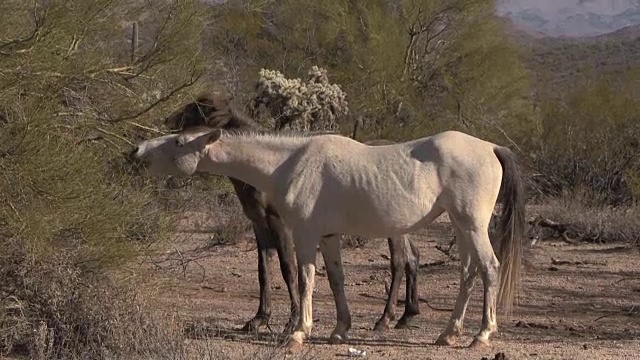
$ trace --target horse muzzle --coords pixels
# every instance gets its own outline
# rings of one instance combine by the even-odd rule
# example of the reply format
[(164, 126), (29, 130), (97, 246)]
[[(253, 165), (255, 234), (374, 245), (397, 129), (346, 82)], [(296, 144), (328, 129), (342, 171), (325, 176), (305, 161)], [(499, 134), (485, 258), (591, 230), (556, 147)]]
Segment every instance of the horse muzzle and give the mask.
[(127, 153), (126, 158), (131, 162), (136, 162), (141, 161), (141, 160), (138, 153), (139, 151), (139, 147), (137, 146), (135, 146), (131, 151)]
[(136, 169), (139, 170), (146, 168), (149, 165), (145, 158), (141, 155), (139, 150), (140, 150), (138, 146), (136, 146), (130, 151), (123, 154), (123, 155), (126, 159), (126, 161)]

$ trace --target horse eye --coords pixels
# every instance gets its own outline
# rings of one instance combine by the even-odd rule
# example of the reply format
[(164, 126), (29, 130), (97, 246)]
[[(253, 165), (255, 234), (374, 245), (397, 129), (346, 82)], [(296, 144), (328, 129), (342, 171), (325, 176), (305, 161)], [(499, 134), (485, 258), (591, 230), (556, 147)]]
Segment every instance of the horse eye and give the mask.
[(175, 144), (178, 147), (182, 147), (183, 145), (182, 141), (179, 140), (181, 139), (176, 139)]

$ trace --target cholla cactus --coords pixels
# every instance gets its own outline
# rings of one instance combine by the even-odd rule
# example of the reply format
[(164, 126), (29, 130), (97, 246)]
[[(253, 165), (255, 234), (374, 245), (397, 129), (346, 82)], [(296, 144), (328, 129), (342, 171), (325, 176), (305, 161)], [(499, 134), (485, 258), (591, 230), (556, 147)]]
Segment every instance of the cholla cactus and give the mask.
[(310, 77), (306, 84), (299, 79), (286, 79), (280, 71), (261, 69), (259, 73), (260, 77), (256, 85), (256, 95), (253, 100), (255, 110), (262, 104), (269, 110), (274, 120), (274, 128), (278, 130), (288, 126), (294, 129), (305, 131), (329, 130), (338, 131), (337, 117), (348, 113), (348, 104), (346, 100), (346, 95), (338, 84), (329, 84), (326, 70), (313, 65), (308, 73)]

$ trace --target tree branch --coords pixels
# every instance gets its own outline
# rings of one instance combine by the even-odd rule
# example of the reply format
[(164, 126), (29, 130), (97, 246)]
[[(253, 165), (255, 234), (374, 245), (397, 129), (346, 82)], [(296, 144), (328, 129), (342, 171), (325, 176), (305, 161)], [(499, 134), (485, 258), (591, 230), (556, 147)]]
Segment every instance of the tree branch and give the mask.
[[(32, 42), (37, 42), (40, 38), (41, 32), (47, 13), (48, 8), (45, 8), (44, 13), (40, 15), (38, 11), (38, 4), (37, 0), (33, 0), (33, 12), (34, 26), (31, 33), (22, 38), (12, 39), (4, 42), (0, 42), (0, 55), (8, 56), (17, 53), (22, 53), (30, 51), (33, 45), (32, 46), (14, 51), (11, 51), (14, 47), (26, 44)], [(3, 51), (4, 49), (8, 49), (7, 51)]]
[(199, 75), (193, 76), (193, 74), (189, 81), (183, 83), (155, 101), (143, 109), (133, 114), (124, 116), (118, 118), (110, 119), (110, 123), (115, 123), (119, 122), (133, 119), (145, 114), (150, 111), (158, 105), (169, 100), (173, 96), (180, 91), (193, 85), (202, 77), (202, 74), (197, 74)]

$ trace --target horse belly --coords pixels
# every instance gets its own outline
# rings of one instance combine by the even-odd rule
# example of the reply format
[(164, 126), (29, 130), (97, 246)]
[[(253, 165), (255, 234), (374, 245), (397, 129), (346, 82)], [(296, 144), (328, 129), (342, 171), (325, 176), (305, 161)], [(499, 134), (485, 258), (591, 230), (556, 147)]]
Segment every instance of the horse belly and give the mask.
[(345, 205), (342, 218), (342, 225), (343, 229), (341, 232), (355, 235), (375, 237), (384, 237), (398, 235), (406, 233), (413, 229), (418, 228), (430, 212), (433, 205), (411, 199), (397, 199), (397, 201), (374, 201), (377, 199), (361, 199), (361, 201), (353, 201)]

